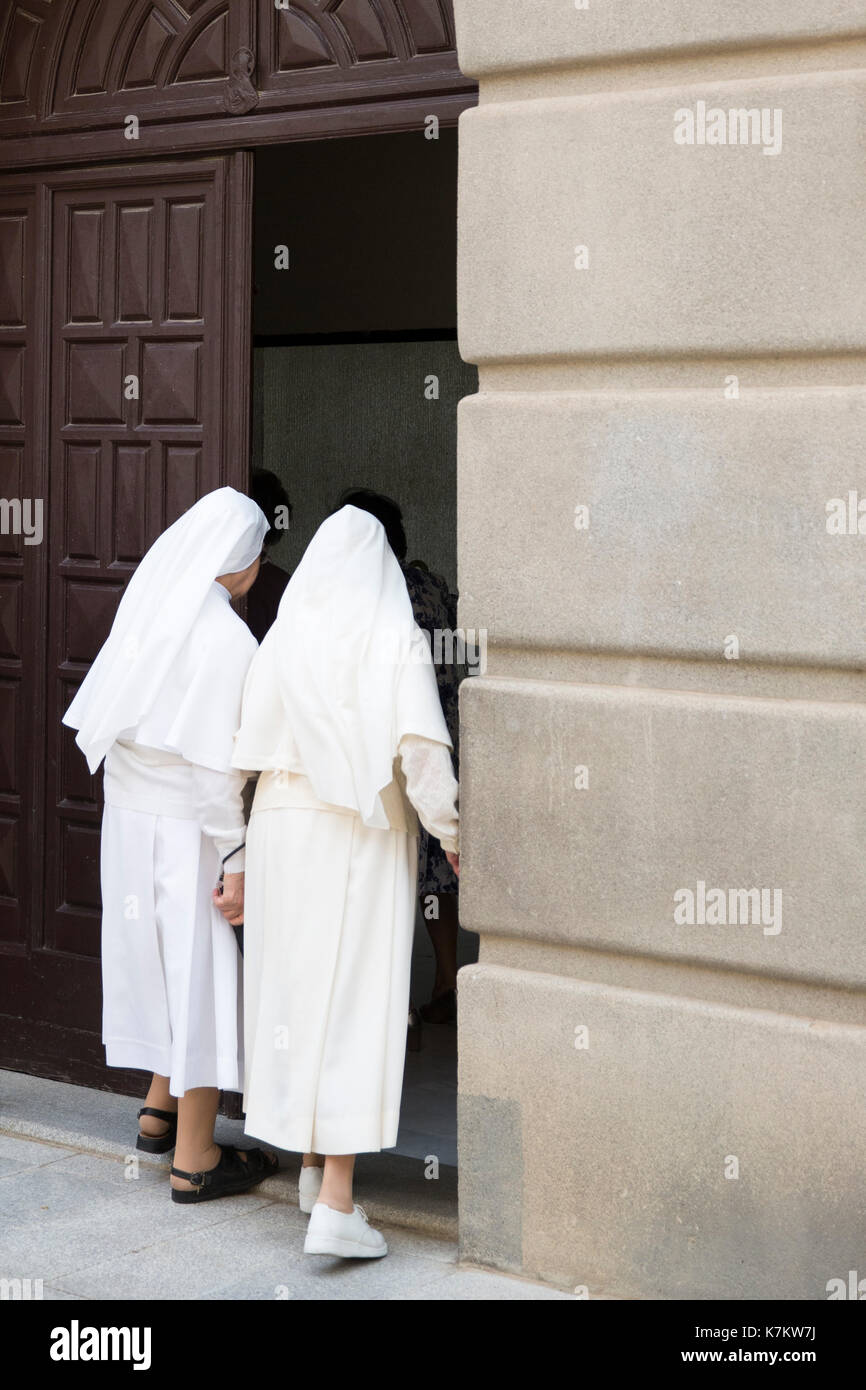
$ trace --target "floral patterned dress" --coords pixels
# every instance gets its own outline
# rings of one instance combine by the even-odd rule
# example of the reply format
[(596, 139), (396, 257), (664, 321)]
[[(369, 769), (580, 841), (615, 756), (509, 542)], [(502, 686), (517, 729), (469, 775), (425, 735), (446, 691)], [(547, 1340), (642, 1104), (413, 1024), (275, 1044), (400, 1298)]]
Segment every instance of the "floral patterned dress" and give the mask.
[[(445, 579), (414, 562), (402, 566), (416, 622), (433, 644), (435, 631), (454, 632), (457, 624), (457, 595), (451, 592)], [(446, 858), (440, 844), (421, 826), (420, 830), (418, 896), (458, 892), (458, 881)], [(448, 646), (443, 650), (432, 649), (440, 699), (454, 750), (453, 759), (455, 775), (459, 778), (459, 746), (458, 689), (463, 672), (461, 667), (452, 661), (435, 661), (436, 655), (448, 656)]]

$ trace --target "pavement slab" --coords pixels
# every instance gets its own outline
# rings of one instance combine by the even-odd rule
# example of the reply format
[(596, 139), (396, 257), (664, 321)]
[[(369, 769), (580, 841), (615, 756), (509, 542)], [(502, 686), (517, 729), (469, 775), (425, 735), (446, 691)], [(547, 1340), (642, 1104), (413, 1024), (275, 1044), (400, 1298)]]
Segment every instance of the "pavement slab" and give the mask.
[[(451, 1237), (447, 1206), (453, 1192), (453, 1173), (437, 1191), (444, 1205), (443, 1234), (375, 1221), (389, 1243), (389, 1254), (382, 1260), (357, 1261), (303, 1255), (307, 1218), (296, 1206), (294, 1175), (285, 1172), (248, 1194), (191, 1206), (171, 1202), (166, 1161), (135, 1154), (128, 1137), (134, 1101), (28, 1077), (5, 1091), (14, 1091), (10, 1115), (4, 1111), (4, 1080), (11, 1074), (0, 1072), (0, 1279), (41, 1280), (43, 1301), (191, 1300), (278, 1301), (556, 1300), (571, 1296), (549, 1287), (459, 1265), (456, 1241)], [(363, 1185), (372, 1183), (375, 1169), (368, 1154), (358, 1171)], [(40, 1090), (51, 1102), (44, 1125), (38, 1118)], [(399, 1185), (400, 1174), (395, 1168), (386, 1182)], [(241, 1131), (241, 1125), (221, 1121), (221, 1128)]]

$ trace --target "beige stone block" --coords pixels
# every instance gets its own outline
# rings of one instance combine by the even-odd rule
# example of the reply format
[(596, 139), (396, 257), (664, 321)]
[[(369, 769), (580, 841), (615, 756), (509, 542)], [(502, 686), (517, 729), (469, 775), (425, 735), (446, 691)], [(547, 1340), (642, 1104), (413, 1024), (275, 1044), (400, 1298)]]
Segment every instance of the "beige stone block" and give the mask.
[(750, 391), (744, 387), (740, 399), (726, 399), (722, 368), (716, 392), (484, 394), (463, 400), (459, 416), (459, 557), (462, 627), (486, 629), (490, 643), (610, 653), (697, 657), (731, 669), (739, 663), (725, 657), (736, 637), (740, 666), (763, 661), (854, 669), (866, 668), (866, 636), (860, 614), (866, 589), (866, 487), (862, 466), (866, 429), (866, 390)]
[(600, 1295), (655, 1299), (825, 1300), (830, 1280), (847, 1281), (852, 1268), (864, 1279), (862, 1158), (866, 1143), (862, 1082), (866, 1060), (866, 1030), (476, 964), (460, 973), (460, 1221), (462, 1257)]
[(861, 0), (836, 0), (818, 5), (812, 0), (705, 0), (666, 0), (662, 3), (649, 3), (645, 0), (587, 0), (585, 8), (574, 0), (454, 0), (460, 66), (466, 74), (479, 77), (496, 71), (596, 61), (606, 59), (808, 39), (822, 40), (866, 32), (866, 11)]
[(477, 957), (486, 965), (497, 965), (521, 971), (567, 976), (588, 983), (594, 982), (658, 994), (669, 994), (712, 1002), (866, 1027), (866, 993), (768, 975), (720, 969), (712, 963), (702, 966), (669, 958), (626, 955), (619, 952), (515, 936), (502, 937), (486, 934), (481, 938)]
[[(864, 187), (866, 80), (856, 73), (838, 72), (619, 93), (484, 105), (461, 118), (459, 217), (459, 320), (461, 353), (470, 362), (541, 358), (699, 354), (724, 355), (851, 351), (866, 347), (866, 278), (861, 273), (866, 226)], [(728, 132), (731, 111), (766, 111), (768, 144), (685, 145), (674, 142), (684, 111), (692, 111), (697, 141), (711, 111), (723, 111)], [(780, 134), (779, 153), (768, 155), (773, 130)]]
[(866, 989), (866, 783), (866, 709), (862, 706), (475, 678), (461, 688), (462, 922), (475, 931), (732, 968), (819, 984)]

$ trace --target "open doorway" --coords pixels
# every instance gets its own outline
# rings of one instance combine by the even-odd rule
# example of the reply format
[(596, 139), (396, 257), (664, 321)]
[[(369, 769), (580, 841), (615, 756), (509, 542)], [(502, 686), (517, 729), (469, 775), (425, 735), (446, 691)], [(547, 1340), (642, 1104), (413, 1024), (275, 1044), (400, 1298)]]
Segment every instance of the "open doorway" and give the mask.
[[(287, 491), (293, 507), (291, 528), (272, 552), (272, 560), (290, 574), (320, 523), (347, 487), (368, 487), (396, 499), (402, 510), (410, 561), (421, 561), (456, 594), (456, 408), (460, 398), (477, 390), (477, 370), (461, 362), (456, 342), (456, 244), (457, 134), (444, 129), (435, 141), (418, 132), (303, 143), (259, 149), (255, 157), (252, 443), (252, 466), (275, 473)], [(423, 1023), (420, 1050), (407, 1052), (398, 1154), (423, 1160), (432, 1153), (444, 1164), (456, 1164), (457, 1039), (454, 1023)], [(419, 906), (413, 957), (412, 1000), (418, 1007), (432, 998), (436, 969), (434, 950)], [(477, 958), (477, 937), (461, 930), (457, 934), (458, 967)]]

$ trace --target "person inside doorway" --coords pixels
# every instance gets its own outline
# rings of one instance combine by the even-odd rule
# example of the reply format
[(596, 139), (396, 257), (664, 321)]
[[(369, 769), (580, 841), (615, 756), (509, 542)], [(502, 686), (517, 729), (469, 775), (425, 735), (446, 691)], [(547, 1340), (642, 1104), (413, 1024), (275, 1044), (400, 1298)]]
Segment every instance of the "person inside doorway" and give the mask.
[(388, 1246), (353, 1200), (354, 1155), (395, 1146), (399, 1124), (415, 907), (418, 817), (443, 844), (455, 871), (459, 871), (457, 786), (429, 648), (414, 619), (403, 575), (380, 522), (367, 511), (347, 504), (320, 525), (285, 591), (277, 619), (250, 665), (233, 762), (239, 769), (260, 771), (248, 832), (244, 970), (246, 1063), (244, 1099), (248, 1132), (278, 1147), (302, 1153), (300, 1207), (311, 1214), (304, 1252), (363, 1258), (383, 1257)]
[(271, 470), (255, 469), (251, 474), (250, 495), (267, 518), (269, 526), (265, 539), (265, 546), (258, 575), (247, 596), (247, 624), (259, 644), (275, 620), (279, 604), (290, 577), (289, 573), (273, 561), (272, 553), (289, 529), (293, 509), (288, 495), (279, 478)]
[[(459, 780), (459, 723), (458, 692), (463, 669), (453, 662), (454, 644), (441, 641), (443, 635), (457, 632), (457, 595), (452, 592), (445, 578), (430, 570), (423, 560), (407, 561), (408, 545), (400, 506), (393, 498), (366, 488), (348, 490), (342, 494), (339, 505), (351, 505), (367, 510), (382, 523), (392, 550), (401, 566), (417, 625), (425, 632), (432, 651), (440, 700), (452, 744), (455, 775)], [(419, 839), (418, 895), (422, 914), (435, 953), (435, 977), (430, 1001), (418, 1008), (411, 1004), (408, 1021), (408, 1047), (415, 1051), (421, 1046), (422, 1021), (439, 1025), (453, 1022), (456, 1018), (458, 914), (458, 880), (440, 843), (421, 825)]]
[(136, 1147), (152, 1154), (176, 1150), (170, 1178), (172, 1201), (190, 1203), (249, 1190), (277, 1169), (276, 1159), (257, 1148), (241, 1151), (213, 1140), (219, 1090), (239, 1091), (242, 1071), (238, 948), (231, 924), (242, 921), (244, 870), (243, 776), (231, 767), (233, 737), (239, 723), (243, 682), (257, 643), (230, 605), (254, 583), (268, 521), (254, 501), (229, 487), (205, 495), (155, 541), (128, 582), (109, 635), (62, 721), (71, 728), (93, 774), (105, 759), (105, 805), (101, 838), (103, 1033), (107, 1065), (152, 1072)]

